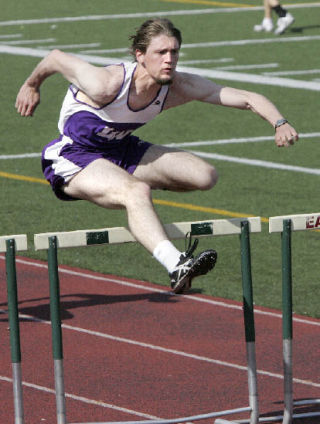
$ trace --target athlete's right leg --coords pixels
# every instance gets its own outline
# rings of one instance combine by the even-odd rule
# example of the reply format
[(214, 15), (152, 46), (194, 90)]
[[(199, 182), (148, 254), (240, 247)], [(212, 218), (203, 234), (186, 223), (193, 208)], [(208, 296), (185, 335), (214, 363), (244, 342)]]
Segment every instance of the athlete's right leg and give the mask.
[(129, 229), (137, 240), (151, 253), (160, 242), (168, 238), (158, 217), (154, 209), (151, 197), (151, 190), (148, 184), (143, 182), (109, 161), (101, 158), (92, 162), (72, 178), (62, 189), (66, 194), (72, 197), (87, 200), (105, 208), (125, 208), (127, 212)]

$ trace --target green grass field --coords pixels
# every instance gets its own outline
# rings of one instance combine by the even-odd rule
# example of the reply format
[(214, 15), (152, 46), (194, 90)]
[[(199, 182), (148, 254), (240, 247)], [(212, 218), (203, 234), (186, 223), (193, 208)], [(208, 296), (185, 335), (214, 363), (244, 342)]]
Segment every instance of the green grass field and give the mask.
[[(83, 202), (62, 202), (56, 199), (43, 180), (39, 158), (3, 159), (4, 155), (39, 153), (46, 143), (57, 136), (57, 122), (60, 106), (68, 85), (58, 74), (45, 81), (41, 91), (42, 100), (33, 118), (22, 118), (15, 112), (14, 103), (19, 87), (40, 59), (30, 54), (57, 46), (65, 51), (103, 57), (127, 60), (128, 37), (149, 15), (163, 11), (182, 30), (184, 46), (181, 51), (180, 65), (204, 69), (208, 71), (223, 70), (229, 74), (215, 79), (219, 83), (259, 92), (271, 99), (302, 135), (300, 141), (289, 149), (278, 149), (272, 141), (184, 147), (202, 152), (257, 160), (312, 169), (319, 168), (320, 146), (320, 111), (319, 107), (320, 67), (319, 47), (320, 29), (318, 18), (320, 4), (307, 2), (293, 2), (291, 12), (295, 17), (295, 24), (281, 36), (252, 32), (253, 25), (262, 21), (262, 8), (241, 10), (241, 6), (261, 6), (260, 1), (236, 2), (191, 1), (123, 0), (85, 2), (72, 0), (51, 2), (36, 0), (25, 10), (17, 0), (6, 3), (1, 15), (0, 38), (2, 93), (0, 163), (1, 206), (0, 213), (2, 234), (28, 233), (30, 247), (27, 256), (46, 259), (45, 253), (33, 251), (33, 233), (120, 226), (126, 226), (125, 212), (104, 210)], [(239, 214), (266, 217), (278, 215), (319, 212), (319, 175), (209, 159), (216, 166), (220, 175), (219, 183), (211, 192), (182, 194), (155, 191), (154, 198), (158, 213), (164, 223), (219, 218)], [(273, 136), (274, 132), (270, 125), (252, 113), (197, 103), (190, 104), (165, 112), (135, 134), (145, 139), (160, 144)], [(60, 263), (168, 285), (168, 276), (160, 265), (139, 245), (124, 245), (61, 250), (59, 254)], [(320, 232), (313, 231), (293, 233), (294, 312), (320, 318), (318, 302), (320, 292), (318, 255)], [(268, 226), (264, 222), (262, 233), (251, 236), (255, 304), (276, 308), (281, 308), (281, 258), (279, 234), (268, 235)], [(219, 254), (219, 261), (213, 273), (195, 280), (194, 287), (196, 291), (219, 297), (241, 300), (240, 248), (238, 236), (200, 239), (200, 248), (215, 247)], [(194, 13), (202, 9), (215, 9), (216, 13)], [(64, 21), (63, 17), (85, 17), (74, 21)], [(10, 46), (10, 54), (2, 52), (2, 45)], [(160, 205), (157, 200), (167, 200), (169, 206)], [(297, 84), (300, 88), (286, 86), (288, 81)], [(268, 83), (262, 82), (260, 76), (269, 77)], [(183, 240), (176, 243), (183, 250)], [(180, 207), (173, 206), (173, 202), (184, 204)], [(89, 19), (94, 15), (100, 15), (100, 19)], [(216, 213), (209, 208), (226, 212)], [(26, 176), (41, 180), (31, 181)], [(239, 82), (240, 73), (245, 79)]]

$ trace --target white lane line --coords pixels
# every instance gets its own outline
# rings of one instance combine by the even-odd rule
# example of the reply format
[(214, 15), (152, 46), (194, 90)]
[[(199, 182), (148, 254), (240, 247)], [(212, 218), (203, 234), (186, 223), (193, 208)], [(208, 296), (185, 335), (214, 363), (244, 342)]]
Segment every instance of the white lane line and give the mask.
[[(186, 147), (199, 146), (222, 145), (233, 144), (250, 143), (270, 141), (274, 141), (274, 136), (260, 136), (256, 137), (250, 137), (234, 138), (215, 140), (197, 141), (168, 143), (164, 146), (175, 147)], [(0, 160), (20, 159), (41, 157), (41, 153), (34, 152), (36, 153), (31, 153), (4, 155), (0, 155)], [(307, 138), (319, 138), (319, 140), (315, 140), (316, 142), (320, 141), (320, 132), (315, 132), (311, 133), (300, 133), (300, 139)]]
[(310, 70), (305, 70), (283, 71), (269, 72), (265, 72), (262, 74), (267, 75), (277, 75), (275, 76), (282, 75), (305, 75), (320, 74), (320, 69), (308, 69)]
[[(283, 42), (281, 43), (294, 42), (299, 42), (316, 41), (320, 39), (320, 36), (315, 35), (313, 36), (302, 36), (290, 37), (274, 38), (252, 39), (234, 40), (230, 40), (211, 42), (192, 43), (182, 44), (182, 51), (185, 49), (201, 48), (216, 47), (241, 46), (261, 44), (267, 44), (276, 43)], [(127, 52), (129, 48), (114, 48), (110, 49), (101, 49), (95, 50), (85, 51), (82, 53), (120, 53)]]
[(195, 74), (202, 76), (206, 78), (211, 78), (216, 80), (237, 81), (239, 82), (256, 84), (267, 85), (291, 88), (308, 90), (315, 91), (320, 91), (320, 84), (316, 82), (312, 81), (305, 81), (301, 80), (277, 77), (253, 74), (242, 73), (238, 72), (213, 70), (190, 67), (178, 66), (177, 69), (179, 71), (187, 72)]
[(24, 154), (18, 154), (4, 155), (0, 155), (0, 160), (20, 159), (30, 158), (41, 157), (41, 153), (26, 153)]
[[(320, 175), (320, 169), (316, 168), (310, 168), (298, 166), (283, 164), (274, 162), (255, 159), (244, 158), (221, 154), (197, 151), (189, 150), (199, 156), (211, 159), (248, 165), (281, 170), (304, 173), (314, 175)], [(175, 147), (188, 147), (201, 146), (220, 145), (236, 143), (261, 142), (270, 140), (274, 140), (274, 136), (264, 136), (262, 137), (254, 137), (248, 138), (230, 139), (207, 141), (184, 142), (178, 143), (172, 143), (166, 144), (166, 146)], [(41, 156), (41, 153), (31, 153), (29, 154), (3, 155), (0, 156), (0, 160), (4, 160), (26, 158), (32, 158)], [(320, 133), (313, 133), (301, 134), (301, 138), (320, 138)]]
[(256, 64), (240, 65), (236, 65), (222, 66), (216, 67), (213, 69), (224, 70), (246, 70), (257, 69), (274, 68), (278, 68), (280, 64), (276, 63), (265, 63), (263, 64)]
[(308, 174), (315, 175), (320, 175), (320, 168), (310, 168), (297, 166), (289, 165), (267, 161), (252, 159), (237, 157), (218, 154), (189, 150), (193, 153), (201, 157), (223, 161), (260, 167), (287, 171), (291, 171)]
[[(212, 364), (247, 372), (247, 365), (241, 365), (231, 362), (219, 360), (195, 354), (193, 354), (179, 350), (167, 348), (161, 346), (122, 337), (115, 336), (110, 334), (65, 324), (62, 324), (62, 328), (68, 330), (110, 340), (117, 342), (128, 344), (148, 349), (159, 351), (167, 354), (171, 354)], [(33, 322), (37, 322), (42, 324), (51, 325), (51, 322), (33, 317), (25, 314), (19, 314), (19, 318), (29, 320)], [(320, 383), (318, 383), (308, 380), (293, 378), (293, 382), (296, 383), (313, 387), (320, 387)], [(282, 380), (284, 379), (283, 375), (259, 369), (257, 371), (258, 374)], [(1, 314), (5, 310), (0, 310)]]
[[(238, 81), (242, 82), (267, 85), (285, 87), (315, 91), (320, 91), (320, 83), (313, 81), (307, 81), (292, 79), (260, 75), (218, 70), (203, 69), (178, 66), (177, 70), (180, 71), (193, 73), (205, 77), (221, 80)], [(36, 57), (44, 57), (51, 51), (47, 50), (27, 48), (4, 45), (0, 43), (0, 53)], [(104, 65), (115, 63), (119, 63), (119, 58), (114, 58), (77, 54), (77, 56), (92, 63)]]
[[(214, 145), (235, 144), (240, 143), (263, 142), (271, 140), (274, 141), (274, 136), (260, 136), (258, 137), (251, 137), (235, 138), (216, 140), (201, 141), (173, 143), (166, 144), (166, 146), (179, 147), (189, 146)], [(319, 138), (319, 140), (314, 141), (320, 141), (320, 136), (320, 132), (314, 132), (312, 133), (302, 133), (298, 136), (300, 136), (300, 140), (304, 138)]]
[(38, 48), (59, 49), (81, 49), (85, 47), (98, 47), (102, 44), (100, 43), (87, 43), (83, 44), (66, 44), (54, 45), (50, 45), (45, 47), (41, 46), (38, 46)]
[(281, 43), (300, 42), (315, 41), (320, 40), (320, 35), (316, 35), (314, 36), (301, 36), (289, 37), (275, 38), (251, 39), (232, 40), (228, 40), (212, 42), (207, 42), (184, 44), (182, 45), (182, 49), (191, 48), (203, 48), (214, 47), (243, 46), (261, 44), (270, 44), (274, 43), (278, 44)]
[[(33, 57), (43, 58), (50, 53), (49, 49), (32, 48), (26, 47), (17, 47), (6, 45), (0, 42), (0, 53)], [(92, 63), (103, 65), (115, 63), (119, 64), (119, 58), (102, 57), (98, 56), (85, 55), (77, 54), (77, 56)]]
[[(178, 296), (167, 290), (153, 287), (149, 287), (145, 285), (122, 280), (115, 279), (101, 275), (94, 275), (86, 272), (82, 272), (66, 269), (62, 267), (59, 267), (59, 272), (71, 275), (77, 276), (107, 283), (112, 283), (151, 292), (155, 292), (170, 296)], [(219, 307), (242, 311), (242, 305), (239, 305), (225, 301), (219, 301), (208, 298), (189, 295), (186, 296), (182, 296), (189, 300), (204, 303)], [(17, 258), (15, 262), (30, 266), (43, 269), (49, 268), (46, 264), (42, 264), (37, 262), (29, 261), (19, 258)], [(320, 320), (316, 320), (297, 317), (293, 315), (293, 321), (303, 324), (320, 326)], [(282, 314), (280, 313), (263, 310), (256, 307), (254, 309), (254, 313), (268, 316), (280, 319), (282, 319)], [(5, 256), (0, 254), (0, 259), (5, 260)]]
[[(159, 417), (143, 413), (129, 409), (121, 407), (111, 404), (100, 401), (95, 400), (69, 393), (65, 393), (66, 398), (68, 398), (88, 404), (119, 411), (120, 412), (126, 413), (137, 416), (149, 419), (160, 419)], [(55, 390), (50, 388), (31, 383), (24, 381), (22, 381), (23, 386), (37, 390), (55, 395)], [(13, 382), (12, 378), (9, 378), (4, 376), (0, 376), (1, 381), (7, 382), (12, 384)]]
[(191, 60), (179, 60), (180, 65), (198, 64), (215, 63), (222, 63), (233, 62), (234, 60), (234, 58), (220, 58), (218, 59), (209, 59)]
[[(222, 145), (235, 144), (250, 143), (262, 142), (274, 140), (274, 136), (259, 136), (259, 137), (237, 138), (214, 140), (183, 142), (168, 143), (166, 146), (171, 147), (186, 147), (201, 146)], [(320, 137), (320, 132), (319, 135)], [(302, 134), (301, 137), (302, 139)], [(1, 155), (0, 158), (1, 160)]]
[[(169, 11), (165, 11), (145, 13), (116, 14), (104, 15), (94, 15), (66, 17), (31, 19), (10, 20), (6, 21), (0, 21), (0, 26), (6, 26), (25, 25), (49, 23), (77, 22), (82, 21), (114, 20), (125, 19), (131, 19), (155, 17), (160, 16), (160, 17), (173, 16), (196, 15), (221, 13), (226, 12), (233, 12), (248, 11), (252, 10), (253, 8), (249, 7), (247, 8), (236, 8), (232, 9), (228, 8), (214, 9), (183, 10)], [(254, 8), (256, 11), (262, 10), (262, 7)]]
[(97, 54), (116, 53), (128, 53), (130, 49), (129, 50), (129, 47), (125, 48), (120, 48), (102, 49), (96, 49), (84, 50), (80, 52), (84, 54), (90, 53), (88, 54)]
[(0, 34), (0, 40), (5, 39), (21, 38), (22, 36), (22, 34), (20, 33), (18, 34)]
[(57, 40), (54, 38), (46, 38), (48, 39), (43, 39), (23, 40), (5, 41), (0, 41), (1, 44), (10, 45), (10, 46), (19, 45), (30, 44), (49, 43), (55, 42)]
[[(102, 20), (114, 20), (135, 18), (144, 18), (160, 16), (164, 17), (171, 16), (199, 15), (206, 14), (233, 13), (253, 11), (260, 11), (264, 8), (260, 6), (253, 6), (255, 7), (213, 8), (184, 10), (186, 9), (171, 11), (148, 12), (140, 13), (120, 14), (98, 15), (93, 15), (81, 16), (52, 18), (32, 19), (1, 21), (0, 26), (28, 25), (31, 24), (53, 23), (66, 22), (91, 21)], [(284, 5), (289, 9), (308, 8), (316, 8), (320, 7), (320, 3), (303, 3), (297, 4)]]
[(26, 19), (3, 21), (0, 22), (0, 26), (28, 25), (33, 24), (68, 22), (90, 21), (105, 20), (110, 20), (146, 18), (160, 16), (160, 17), (173, 16), (212, 14), (225, 12), (229, 13), (256, 10), (262, 10), (262, 7), (253, 8), (249, 7), (247, 8), (232, 8), (234, 9), (227, 8), (213, 9), (215, 8), (205, 9), (183, 10), (169, 11), (165, 11), (145, 13), (116, 14), (104, 15), (95, 15), (81, 16), (53, 18), (31, 19)]

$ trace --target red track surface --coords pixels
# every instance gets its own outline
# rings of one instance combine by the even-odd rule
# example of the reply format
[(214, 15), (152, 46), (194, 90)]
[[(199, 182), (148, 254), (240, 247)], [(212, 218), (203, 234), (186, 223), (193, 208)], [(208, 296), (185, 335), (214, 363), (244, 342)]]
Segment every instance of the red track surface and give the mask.
[[(240, 304), (195, 294), (186, 296), (173, 296), (163, 289), (152, 284), (63, 267), (60, 273), (61, 297), (61, 315), (64, 325), (63, 334), (67, 422), (90, 422), (140, 420), (154, 417), (174, 418), (248, 406), (246, 359), (242, 310)], [(49, 323), (49, 293), (46, 263), (20, 258), (17, 262), (19, 307), (20, 313), (37, 319), (22, 318), (20, 324), (24, 389), (25, 424), (55, 424), (56, 418), (53, 372), (53, 362), (51, 354), (51, 329)], [(261, 414), (282, 414), (283, 400), (281, 320), (278, 311), (256, 308), (255, 320), (258, 381)], [(294, 399), (320, 398), (320, 321), (294, 316)], [(0, 337), (1, 343), (0, 372), (0, 390), (1, 396), (0, 423), (13, 423), (12, 377), (8, 326), (5, 270), (5, 262), (2, 255), (0, 262), (1, 295), (0, 302)], [(298, 423), (320, 423), (319, 417), (294, 421)], [(295, 411), (302, 412), (316, 410), (309, 406)], [(243, 413), (233, 418), (247, 418), (249, 414)]]

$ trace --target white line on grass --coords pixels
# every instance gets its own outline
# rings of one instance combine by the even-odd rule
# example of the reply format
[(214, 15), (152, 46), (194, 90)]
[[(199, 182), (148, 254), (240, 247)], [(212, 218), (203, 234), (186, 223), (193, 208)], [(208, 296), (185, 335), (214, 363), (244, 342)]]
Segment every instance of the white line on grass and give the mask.
[(180, 65), (196, 64), (215, 63), (222, 63), (233, 62), (234, 60), (234, 58), (220, 58), (218, 59), (209, 59), (191, 60), (179, 60)]
[(91, 54), (93, 53), (96, 54), (115, 53), (128, 53), (129, 51), (129, 47), (125, 48), (118, 48), (106, 49), (102, 49), (84, 50), (80, 52), (86, 54), (88, 53)]
[[(233, 13), (264, 10), (260, 5), (255, 7), (225, 8), (212, 8), (204, 9), (184, 10), (186, 9), (171, 11), (148, 12), (142, 13), (119, 14), (103, 15), (95, 15), (53, 18), (31, 19), (26, 19), (3, 21), (0, 22), (0, 26), (28, 25), (32, 24), (53, 23), (66, 22), (91, 21), (102, 20), (114, 20), (135, 18), (133, 19), (161, 16), (163, 17), (172, 16), (199, 15), (206, 14)], [(286, 8), (290, 9), (303, 8), (316, 8), (320, 7), (320, 3), (302, 3), (294, 5), (295, 4), (286, 5)]]
[[(233, 40), (229, 40), (213, 42), (190, 43), (186, 44), (182, 44), (182, 52), (184, 48), (185, 49), (200, 48), (217, 47), (240, 46), (252, 45), (261, 44), (268, 44), (275, 43), (277, 44), (282, 43), (293, 42), (297, 42), (318, 41), (320, 38), (320, 36), (316, 35), (314, 36), (307, 36), (285, 37), (279, 38), (271, 37), (273, 38), (253, 39)], [(84, 51), (84, 53), (120, 53), (127, 52), (129, 48), (115, 48), (111, 49), (103, 49), (88, 51)]]
[(320, 91), (320, 84), (316, 82), (285, 78), (275, 77), (270, 77), (262, 75), (251, 74), (236, 72), (228, 71), (203, 69), (190, 67), (184, 67), (178, 66), (177, 69), (178, 71), (187, 72), (195, 74), (202, 76), (206, 78), (211, 78), (217, 80), (235, 81), (239, 82), (265, 85), (276, 86), (282, 87), (308, 90), (315, 91)]
[(256, 64), (240, 65), (220, 66), (213, 69), (226, 70), (243, 70), (258, 69), (271, 68), (275, 68), (279, 67), (279, 64), (277, 63), (267, 63), (263, 64)]
[(22, 37), (22, 34), (20, 33), (18, 34), (0, 34), (0, 40), (3, 39), (7, 39), (18, 38)]
[[(315, 91), (320, 91), (320, 83), (311, 81), (305, 81), (293, 79), (274, 77), (236, 72), (217, 70), (184, 67), (178, 66), (178, 71), (188, 72), (200, 75), (204, 77), (222, 80), (241, 81), (241, 82), (276, 86)], [(49, 50), (27, 48), (4, 45), (0, 43), (0, 53), (36, 57), (45, 57), (49, 52)], [(115, 63), (119, 63), (119, 59), (107, 57), (107, 58), (96, 56), (77, 54), (77, 56), (92, 63), (104, 65)]]
[(320, 74), (320, 69), (312, 69), (310, 70), (304, 70), (286, 71), (267, 72), (262, 73), (265, 75), (303, 75), (316, 74)]
[(320, 40), (319, 34), (314, 36), (307, 36), (285, 37), (279, 38), (271, 37), (273, 38), (253, 39), (231, 40), (220, 41), (214, 42), (207, 42), (184, 44), (182, 45), (182, 49), (189, 48), (203, 48), (214, 47), (237, 46), (243, 46), (261, 44), (270, 44), (274, 43), (279, 44), (279, 43), (298, 42), (315, 41)]
[[(173, 147), (195, 146), (208, 145), (215, 145), (234, 144), (243, 143), (262, 142), (271, 140), (274, 141), (274, 136), (260, 136), (258, 137), (251, 137), (235, 138), (215, 140), (202, 141), (184, 142), (172, 143), (166, 144), (166, 146)], [(320, 132), (316, 132), (312, 133), (300, 133), (300, 139), (307, 138), (320, 138)]]
[[(320, 175), (320, 169), (311, 168), (289, 165), (279, 163), (260, 160), (237, 157), (206, 152), (195, 151), (191, 150), (194, 154), (203, 157), (222, 161), (231, 162), (264, 168), (269, 168), (288, 171), (304, 173), (314, 175)], [(258, 137), (231, 139), (227, 139), (207, 141), (198, 141), (190, 142), (172, 143), (166, 144), (166, 146), (173, 147), (187, 147), (202, 146), (219, 145), (269, 141), (274, 140), (274, 136), (261, 136), (263, 137)], [(30, 158), (40, 157), (41, 153), (29, 153), (26, 154), (1, 155), (0, 160), (8, 160)], [(300, 138), (320, 138), (320, 133), (312, 133), (300, 134)]]
[(211, 9), (187, 10), (165, 11), (145, 13), (116, 14), (106, 15), (89, 15), (85, 16), (63, 17), (52, 18), (30, 19), (26, 19), (3, 21), (0, 22), (0, 26), (6, 26), (25, 25), (49, 23), (77, 22), (82, 21), (116, 20), (123, 19), (136, 19), (140, 18), (176, 16), (195, 15), (222, 13), (225, 12), (229, 13), (256, 10), (262, 10), (262, 7), (250, 8), (237, 8), (229, 9), (231, 8)]
[[(6, 45), (0, 42), (0, 53), (32, 57), (42, 58), (49, 54), (51, 50), (45, 49), (37, 49), (25, 47), (17, 47)], [(92, 63), (103, 65), (115, 63), (119, 63), (119, 59), (102, 57), (97, 56), (85, 55), (77, 54), (77, 56)]]
[(37, 157), (41, 157), (41, 153), (28, 153), (24, 154), (18, 154), (6, 155), (2, 155), (0, 156), (0, 160), (5, 160), (18, 159), (33, 158)]
[[(252, 137), (234, 138), (214, 140), (198, 141), (182, 142), (168, 143), (164, 146), (173, 147), (188, 147), (199, 146), (222, 145), (233, 144), (250, 143), (270, 141), (274, 141), (274, 136), (260, 136), (256, 137)], [(29, 158), (33, 158), (40, 157), (41, 153), (36, 152), (34, 153), (14, 154), (8, 155), (0, 155), (0, 160), (22, 159)], [(307, 138), (319, 138), (319, 140), (315, 140), (316, 142), (320, 140), (320, 132), (315, 132), (311, 133), (300, 133), (300, 139)]]
[[(100, 43), (88, 43), (84, 44), (68, 44), (54, 45), (50, 45), (43, 48), (56, 49), (79, 49), (85, 47), (98, 47), (102, 44)], [(40, 49), (44, 47), (43, 46), (39, 46)]]
[(48, 38), (46, 39), (42, 39), (24, 40), (6, 41), (4, 42), (0, 41), (1, 44), (10, 45), (17, 45), (30, 44), (47, 43), (51, 43), (56, 41), (56, 39), (54, 38)]
[(304, 173), (314, 175), (320, 175), (320, 169), (314, 168), (310, 168), (297, 166), (289, 165), (268, 161), (252, 159), (230, 156), (220, 154), (203, 152), (190, 150), (193, 153), (198, 156), (203, 157), (208, 159), (212, 159), (240, 164), (243, 164), (253, 166), (258, 166), (258, 167), (274, 169), (288, 171), (292, 171), (300, 173)]
[[(226, 139), (214, 140), (201, 141), (185, 142), (180, 142), (170, 143), (166, 144), (166, 146), (171, 147), (185, 147), (200, 146), (223, 145), (234, 144), (262, 142), (273, 140), (274, 140), (274, 136), (259, 136), (259, 137), (237, 138)], [(0, 155), (0, 159), (2, 158)], [(320, 132), (319, 135), (320, 137)], [(302, 134), (301, 137), (302, 139)]]

